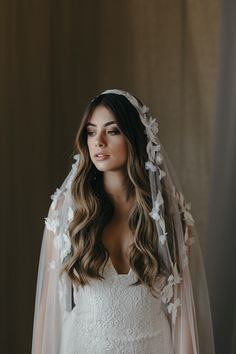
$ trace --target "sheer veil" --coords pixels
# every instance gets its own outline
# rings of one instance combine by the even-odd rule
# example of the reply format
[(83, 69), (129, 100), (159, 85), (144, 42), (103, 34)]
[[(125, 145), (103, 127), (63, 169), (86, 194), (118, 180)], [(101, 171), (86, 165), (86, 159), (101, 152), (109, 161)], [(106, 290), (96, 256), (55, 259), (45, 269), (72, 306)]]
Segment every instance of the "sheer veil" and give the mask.
[(32, 354), (58, 354), (60, 349), (61, 330), (64, 322), (67, 316), (72, 309), (72, 286), (70, 280), (64, 273), (61, 278), (60, 272), (63, 262), (70, 253), (71, 247), (68, 231), (68, 227), (73, 215), (73, 204), (71, 194), (71, 185), (72, 181), (75, 176), (79, 161), (79, 155), (75, 156), (76, 161), (72, 166), (71, 170), (60, 188), (51, 197), (53, 201), (50, 206), (47, 218), (45, 218), (45, 224), (40, 254), (38, 270), (38, 276), (36, 292), (34, 320), (33, 329), (32, 350)]
[[(190, 212), (190, 205), (185, 201), (183, 192), (174, 169), (158, 136), (158, 126), (156, 118), (152, 118), (149, 112), (149, 108), (133, 95), (125, 91), (113, 89), (102, 92), (102, 94), (110, 93), (123, 95), (132, 103), (139, 113), (140, 118), (144, 126), (148, 139), (147, 149), (148, 157), (145, 167), (148, 171), (153, 203), (153, 208), (150, 214), (155, 223), (159, 240), (159, 248), (158, 255), (165, 264), (170, 273), (162, 290), (162, 301), (171, 326), (174, 354), (214, 354), (214, 346), (212, 324), (207, 284), (203, 260), (197, 232), (194, 220)], [(73, 218), (75, 208), (71, 194), (71, 185), (80, 161), (80, 154), (74, 156), (75, 161), (70, 172), (61, 186), (52, 196), (52, 200), (45, 223), (39, 262), (35, 304), (32, 346), (32, 354), (60, 354), (61, 333), (63, 325), (73, 308), (73, 287), (68, 277), (64, 272), (60, 277), (60, 271), (63, 263), (71, 253), (71, 245), (68, 230), (69, 224)], [(171, 207), (171, 216), (174, 228), (173, 235), (168, 235), (165, 229), (164, 212), (164, 202), (162, 196), (162, 183), (164, 183), (167, 194), (168, 203)], [(171, 240), (173, 249), (168, 248)]]

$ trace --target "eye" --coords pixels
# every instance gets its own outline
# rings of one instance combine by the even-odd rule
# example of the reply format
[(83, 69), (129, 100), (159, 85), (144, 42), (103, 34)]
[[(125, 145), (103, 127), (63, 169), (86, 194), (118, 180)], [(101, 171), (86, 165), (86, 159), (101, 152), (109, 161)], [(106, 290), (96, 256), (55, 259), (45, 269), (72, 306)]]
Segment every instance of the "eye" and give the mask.
[(114, 129), (107, 132), (111, 135), (113, 135), (120, 134), (119, 130), (115, 129)]
[(87, 131), (87, 135), (89, 136), (93, 136), (94, 132), (92, 131)]

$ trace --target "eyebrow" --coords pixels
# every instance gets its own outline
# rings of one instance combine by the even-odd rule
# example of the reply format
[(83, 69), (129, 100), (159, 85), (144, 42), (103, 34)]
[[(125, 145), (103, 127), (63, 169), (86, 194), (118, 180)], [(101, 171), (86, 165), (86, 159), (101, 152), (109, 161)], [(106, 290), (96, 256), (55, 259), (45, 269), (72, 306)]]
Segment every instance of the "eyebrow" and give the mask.
[[(114, 123), (117, 124), (115, 121), (110, 121), (106, 123), (102, 126), (105, 127)], [(91, 123), (89, 123), (85, 126), (89, 127), (87, 126), (92, 126), (96, 127), (98, 125)]]

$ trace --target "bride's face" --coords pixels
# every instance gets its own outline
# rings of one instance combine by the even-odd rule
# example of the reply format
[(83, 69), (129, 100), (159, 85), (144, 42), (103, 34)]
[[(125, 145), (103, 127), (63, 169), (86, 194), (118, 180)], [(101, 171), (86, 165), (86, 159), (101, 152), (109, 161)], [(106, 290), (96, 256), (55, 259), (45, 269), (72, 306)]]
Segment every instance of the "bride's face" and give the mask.
[(99, 171), (114, 171), (122, 169), (126, 165), (127, 159), (127, 143), (124, 135), (118, 126), (115, 117), (112, 112), (103, 106), (98, 106), (94, 111), (87, 124), (87, 143), (91, 160), (95, 166)]

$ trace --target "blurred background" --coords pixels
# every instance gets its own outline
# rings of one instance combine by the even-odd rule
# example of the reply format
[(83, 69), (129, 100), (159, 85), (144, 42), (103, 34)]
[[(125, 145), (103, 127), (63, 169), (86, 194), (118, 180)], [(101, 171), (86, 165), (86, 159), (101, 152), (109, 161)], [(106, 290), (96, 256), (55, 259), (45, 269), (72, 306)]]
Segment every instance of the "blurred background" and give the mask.
[(177, 172), (187, 200), (192, 206), (192, 213), (195, 218), (206, 266), (214, 325), (217, 354), (235, 354), (236, 322), (235, 269), (235, 191), (233, 183), (236, 177), (235, 155), (236, 147), (234, 136), (236, 132), (235, 112), (236, 70), (235, 18), (236, 6), (232, 0), (157, 0), (99, 0), (95, 1), (67, 0), (0, 0), (0, 53), (1, 185), (1, 245), (0, 249), (1, 275), (1, 313), (2, 323), (0, 352), (6, 354), (30, 354), (37, 269), (44, 223), (50, 203), (50, 196), (63, 181), (70, 169), (75, 136), (85, 107), (96, 94), (108, 88), (118, 88), (127, 90), (141, 98), (150, 109), (152, 116), (158, 118), (160, 138)]

